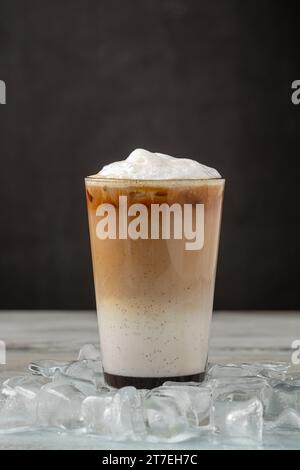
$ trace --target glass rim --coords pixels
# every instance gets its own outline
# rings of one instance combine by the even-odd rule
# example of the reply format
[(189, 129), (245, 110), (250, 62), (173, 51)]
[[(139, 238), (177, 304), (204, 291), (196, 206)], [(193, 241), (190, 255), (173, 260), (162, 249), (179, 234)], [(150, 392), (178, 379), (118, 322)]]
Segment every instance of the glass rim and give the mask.
[(95, 182), (123, 184), (140, 185), (155, 185), (159, 184), (160, 185), (164, 184), (164, 185), (180, 183), (184, 184), (186, 183), (191, 184), (195, 184), (200, 182), (202, 183), (221, 182), (225, 182), (225, 178), (221, 177), (207, 178), (183, 178), (161, 179), (141, 179), (119, 178), (105, 177), (103, 176), (91, 175), (84, 178), (85, 182)]

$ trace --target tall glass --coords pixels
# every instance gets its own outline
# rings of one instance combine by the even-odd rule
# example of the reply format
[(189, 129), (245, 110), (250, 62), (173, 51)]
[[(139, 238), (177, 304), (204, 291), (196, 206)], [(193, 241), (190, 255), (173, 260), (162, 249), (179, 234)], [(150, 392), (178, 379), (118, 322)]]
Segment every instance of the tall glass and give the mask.
[(201, 180), (136, 180), (114, 179), (92, 176), (85, 179), (92, 257), (101, 349), (105, 378), (108, 384), (117, 387), (133, 385), (139, 388), (153, 388), (167, 380), (186, 381), (201, 381), (204, 377), (207, 361), (209, 334), (212, 310), (223, 196), (225, 180), (220, 178)]

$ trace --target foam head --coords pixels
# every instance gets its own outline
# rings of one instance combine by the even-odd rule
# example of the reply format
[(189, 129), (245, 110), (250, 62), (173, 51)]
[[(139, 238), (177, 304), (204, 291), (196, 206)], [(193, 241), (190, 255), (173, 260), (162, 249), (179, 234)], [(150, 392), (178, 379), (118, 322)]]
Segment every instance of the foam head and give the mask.
[(218, 171), (191, 159), (185, 158), (176, 158), (162, 153), (152, 152), (142, 149), (135, 149), (125, 160), (112, 163), (103, 167), (96, 176), (112, 178), (134, 179), (151, 180), (178, 179), (205, 179), (222, 178)]

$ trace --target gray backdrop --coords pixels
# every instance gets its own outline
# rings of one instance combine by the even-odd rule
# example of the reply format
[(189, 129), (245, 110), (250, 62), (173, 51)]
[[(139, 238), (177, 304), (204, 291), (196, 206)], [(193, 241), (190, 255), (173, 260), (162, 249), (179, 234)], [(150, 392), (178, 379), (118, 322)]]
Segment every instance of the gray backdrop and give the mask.
[(0, 105), (0, 144), (1, 166), (0, 178), (1, 212), (0, 308), (94, 308), (94, 300), (84, 194), (83, 177), (97, 171), (105, 163), (126, 157), (133, 148), (142, 147), (179, 156), (189, 156), (218, 169), (227, 180), (215, 307), (219, 309), (300, 309), (299, 272), (299, 138), (300, 108), (291, 103), (291, 81), (300, 79), (299, 60), (299, 9), (293, 1), (222, 0), (218, 1), (178, 0), (0, 0), (0, 78), (7, 84), (7, 105)]

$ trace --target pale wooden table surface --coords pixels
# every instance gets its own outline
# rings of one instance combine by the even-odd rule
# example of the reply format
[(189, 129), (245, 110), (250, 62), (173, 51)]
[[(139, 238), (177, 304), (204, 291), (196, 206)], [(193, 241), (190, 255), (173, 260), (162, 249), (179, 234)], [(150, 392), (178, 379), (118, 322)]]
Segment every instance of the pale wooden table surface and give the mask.
[[(43, 359), (72, 360), (76, 358), (80, 347), (87, 343), (99, 344), (97, 325), (96, 312), (75, 312), (11, 312), (0, 312), (0, 340), (5, 341), (7, 348), (7, 366), (0, 365), (0, 372), (6, 372), (12, 374), (16, 371), (25, 371), (30, 360)], [(283, 361), (290, 363), (292, 351), (291, 344), (296, 339), (300, 339), (300, 312), (216, 312), (213, 316), (209, 357), (209, 361), (214, 363), (247, 362), (266, 360)], [(28, 442), (24, 443), (24, 438), (19, 441), (11, 436), (0, 440), (0, 448), (58, 448), (70, 448), (69, 438), (61, 438), (50, 446), (50, 440), (46, 440), (43, 445), (37, 438), (28, 438)], [(96, 448), (105, 448), (105, 444), (101, 447), (98, 440)], [(89, 448), (95, 448), (89, 443)], [(77, 448), (81, 445), (79, 441)]]

